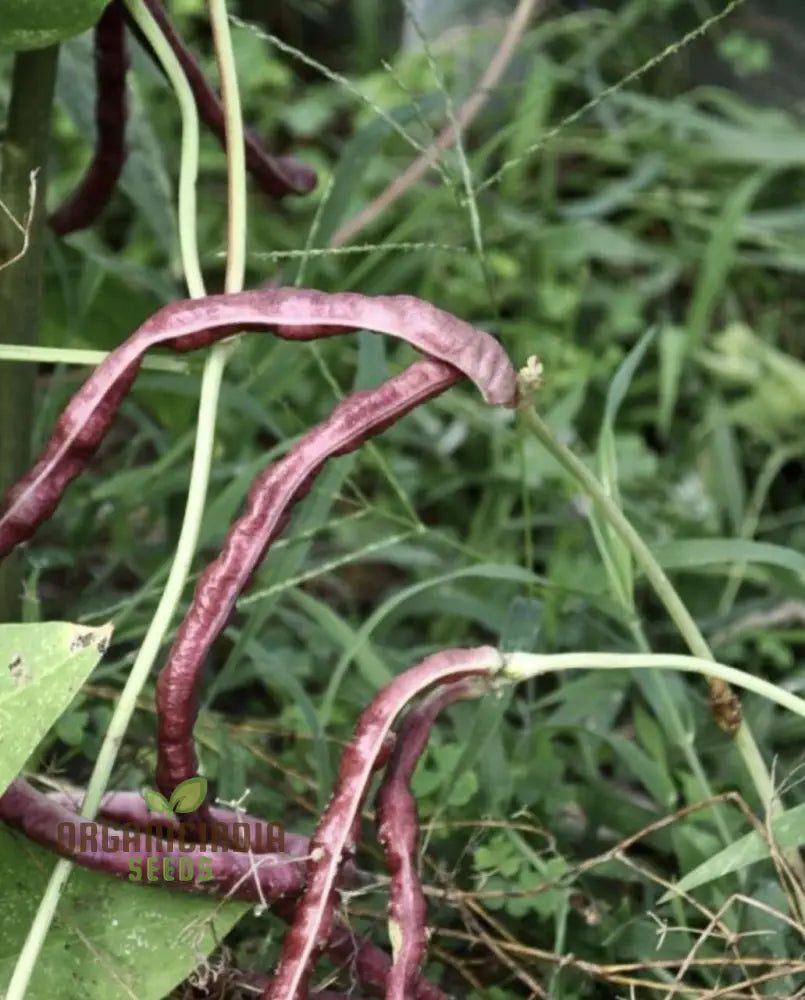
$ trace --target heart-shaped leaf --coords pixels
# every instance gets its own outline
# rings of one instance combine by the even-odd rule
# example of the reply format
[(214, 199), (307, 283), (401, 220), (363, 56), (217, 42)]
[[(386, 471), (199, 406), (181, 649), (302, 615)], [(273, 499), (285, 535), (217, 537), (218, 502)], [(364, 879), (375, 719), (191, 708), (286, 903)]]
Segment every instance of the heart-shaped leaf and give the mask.
[(84, 32), (97, 21), (109, 0), (0, 0), (0, 47), (16, 50), (23, 50), (43, 48)]
[(207, 780), (203, 776), (197, 775), (186, 780), (175, 788), (170, 800), (170, 806), (173, 811), (180, 813), (189, 813), (194, 811), (203, 803), (207, 790)]

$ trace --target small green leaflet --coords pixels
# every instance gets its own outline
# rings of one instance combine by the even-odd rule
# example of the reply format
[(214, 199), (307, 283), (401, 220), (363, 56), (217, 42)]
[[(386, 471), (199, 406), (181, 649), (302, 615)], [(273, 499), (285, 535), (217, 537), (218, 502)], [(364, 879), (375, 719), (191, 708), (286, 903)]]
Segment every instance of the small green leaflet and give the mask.
[(175, 788), (170, 800), (170, 806), (175, 812), (188, 813), (195, 811), (204, 801), (207, 790), (207, 780), (203, 776), (197, 775), (186, 780)]

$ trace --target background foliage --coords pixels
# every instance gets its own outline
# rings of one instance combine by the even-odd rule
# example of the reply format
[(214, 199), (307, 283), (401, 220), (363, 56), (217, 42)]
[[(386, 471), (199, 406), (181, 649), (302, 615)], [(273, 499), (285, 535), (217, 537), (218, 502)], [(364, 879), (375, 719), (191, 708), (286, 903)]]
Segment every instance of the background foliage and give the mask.
[[(785, 71), (797, 14), (750, 4), (608, 97), (603, 92), (720, 8), (679, 0), (547, 5), (525, 34), (507, 72), (465, 140), (473, 194), (468, 200), (460, 156), (451, 148), (434, 171), (356, 237), (358, 252), (323, 253), (338, 228), (392, 181), (472, 91), (500, 37), (508, 6), (418, 5), (424, 47), (410, 12), (384, 5), (300, 0), (266, 15), (262, 5), (244, 0), (230, 8), (256, 26), (233, 29), (245, 116), (273, 149), (293, 151), (321, 172), (315, 193), (277, 205), (251, 194), (248, 284), (274, 279), (332, 290), (416, 294), (500, 336), (516, 365), (538, 353), (547, 373), (539, 404), (555, 432), (593, 464), (614, 376), (648, 330), (610, 431), (621, 506), (668, 570), (719, 658), (802, 693), (803, 574), (796, 557), (805, 541), (801, 426), (805, 410), (802, 278), (805, 269), (802, 100)], [(426, 835), (422, 862), (431, 890), (431, 967), (458, 996), (505, 1000), (536, 995), (534, 980), (555, 1000), (641, 995), (762, 996), (794, 996), (802, 979), (802, 927), (770, 860), (696, 889), (695, 903), (659, 903), (668, 884), (752, 828), (730, 804), (711, 807), (659, 822), (702, 798), (701, 773), (715, 794), (735, 789), (763, 815), (727, 737), (712, 724), (702, 683), (668, 675), (663, 685), (627, 672), (559, 675), (492, 704), (454, 706), (434, 737), (414, 782)], [(461, 386), (412, 415), (358, 455), (333, 461), (256, 577), (207, 668), (199, 736), (204, 771), (222, 801), (248, 796), (249, 810), (307, 832), (331, 785), (339, 750), (359, 711), (387, 678), (436, 648), (488, 641), (537, 650), (634, 650), (640, 637), (656, 650), (684, 651), (657, 600), (636, 580), (638, 623), (625, 613), (595, 542), (587, 503), (557, 465), (504, 414), (486, 410), (470, 388)], [(82, 785), (88, 776), (116, 695), (156, 604), (181, 522), (201, 361), (189, 357), (185, 370), (143, 371), (100, 455), (27, 550), (28, 618), (115, 625), (115, 645), (27, 766)], [(131, 152), (122, 189), (99, 227), (64, 241), (49, 236), (41, 343), (108, 350), (162, 304), (181, 294), (173, 213), (178, 121), (172, 95), (141, 53), (134, 52)], [(197, 567), (214, 555), (254, 473), (355, 386), (374, 384), (401, 365), (407, 350), (366, 334), (309, 346), (246, 337), (230, 364), (219, 413), (216, 458)], [(62, 48), (48, 198), (56, 206), (80, 178), (92, 132), (89, 40), (79, 36)], [(748, 696), (743, 710), (792, 807), (805, 802), (798, 780), (804, 723)], [(213, 138), (202, 138), (200, 241), (210, 288), (223, 281), (225, 160)], [(150, 690), (119, 759), (114, 787), (137, 788), (151, 780), (154, 721)], [(83, 372), (72, 366), (39, 366), (34, 447), (38, 449)], [(277, 952), (272, 917), (249, 914), (226, 939), (239, 965), (267, 968)], [(171, 11), (215, 73), (202, 3), (182, 0)], [(381, 886), (349, 903), (356, 926), (383, 918)], [(657, 823), (623, 853), (616, 845)], [(369, 835), (363, 860), (379, 856)]]

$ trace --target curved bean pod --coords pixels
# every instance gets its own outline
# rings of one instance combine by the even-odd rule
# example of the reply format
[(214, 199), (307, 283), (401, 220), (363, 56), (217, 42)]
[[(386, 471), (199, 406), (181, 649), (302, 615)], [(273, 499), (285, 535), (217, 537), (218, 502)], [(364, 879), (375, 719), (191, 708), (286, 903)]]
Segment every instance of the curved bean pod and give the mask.
[(435, 654), (394, 678), (373, 700), (361, 714), (353, 738), (343, 753), (335, 790), (311, 840), (311, 858), (307, 865), (306, 887), (295, 907), (294, 919), (284, 940), (282, 954), (272, 983), (262, 995), (262, 1000), (306, 1000), (308, 984), (315, 960), (325, 947), (332, 932), (338, 879), (341, 866), (355, 849), (351, 841), (378, 757), (384, 746), (396, 716), (416, 697), (434, 685), (473, 676), (490, 677), (499, 659), (498, 651), (489, 646), (470, 649), (452, 649)]
[(412, 296), (367, 296), (356, 293), (332, 293), (292, 288), (262, 289), (179, 301), (160, 309), (102, 362), (66, 406), (40, 458), (28, 473), (7, 492), (0, 520), (0, 558), (33, 533), (38, 525), (53, 513), (67, 485), (79, 475), (105, 436), (120, 404), (137, 375), (145, 351), (159, 345), (185, 351), (201, 348), (241, 330), (268, 330), (285, 339), (307, 340), (363, 328), (405, 340), (424, 354), (445, 361), (474, 381), (488, 403), (513, 407), (516, 400), (516, 374), (502, 346), (494, 338), (438, 308)]
[[(197, 684), (207, 653), (230, 617), (236, 601), (262, 559), (270, 543), (279, 535), (293, 507), (307, 492), (329, 458), (351, 452), (419, 404), (445, 390), (459, 378), (457, 371), (441, 361), (419, 361), (376, 389), (356, 393), (339, 403), (329, 417), (298, 442), (291, 452), (258, 475), (248, 492), (245, 511), (229, 529), (221, 553), (204, 571), (198, 581), (190, 607), (180, 627), (157, 682), (158, 742), (157, 787), (168, 798), (177, 785), (196, 774), (198, 765), (192, 736), (197, 714)], [(206, 815), (203, 807), (195, 816), (200, 819)]]
[(109, 202), (117, 186), (124, 164), (126, 151), (125, 138), (127, 113), (126, 82), (129, 60), (126, 46), (123, 5), (121, 0), (114, 0), (105, 9), (95, 26), (94, 41), (94, 53), (96, 88), (95, 109), (96, 131), (96, 143), (93, 157), (77, 190), (49, 218), (49, 225), (60, 236), (89, 227)]
[[(379, 946), (365, 937), (359, 937), (336, 916), (336, 922), (322, 951), (333, 964), (348, 970), (351, 978), (364, 990), (379, 998), (385, 997), (392, 963), (387, 953)], [(443, 990), (422, 976), (416, 976), (408, 1000), (449, 1000)], [(294, 919), (296, 900), (284, 899), (272, 906), (272, 912), (291, 925)], [(273, 986), (273, 978), (265, 976), (262, 985), (263, 994)], [(313, 993), (310, 1000), (317, 996)]]
[[(175, 847), (160, 839), (157, 831), (145, 842), (145, 830), (126, 840), (125, 831), (109, 829), (106, 843), (102, 835), (104, 824), (96, 824), (99, 836), (87, 836), (87, 820), (37, 791), (23, 779), (17, 777), (0, 797), (0, 819), (18, 828), (33, 840), (84, 867), (127, 880), (132, 872), (128, 862), (134, 858), (146, 864), (150, 858), (157, 860), (156, 881), (143, 881), (142, 885), (165, 886), (177, 890), (204, 892), (252, 901), (273, 902), (287, 896), (297, 896), (304, 884), (304, 866), (300, 858), (284, 853), (252, 854), (187, 845)], [(164, 879), (163, 863), (170, 860), (175, 868), (182, 859), (191, 859), (194, 873), (193, 880)], [(200, 867), (197, 862), (202, 857), (209, 859), (209, 879), (200, 879)]]
[(409, 711), (401, 727), (376, 798), (376, 818), (378, 834), (391, 878), (389, 910), (389, 930), (393, 945), (393, 960), (385, 995), (386, 1000), (407, 1000), (419, 973), (426, 952), (427, 936), (427, 909), (417, 866), (419, 824), (416, 803), (410, 788), (410, 783), (417, 764), (426, 747), (432, 726), (443, 709), (457, 700), (477, 697), (488, 688), (482, 677), (471, 677), (440, 687), (427, 696), (421, 705)]

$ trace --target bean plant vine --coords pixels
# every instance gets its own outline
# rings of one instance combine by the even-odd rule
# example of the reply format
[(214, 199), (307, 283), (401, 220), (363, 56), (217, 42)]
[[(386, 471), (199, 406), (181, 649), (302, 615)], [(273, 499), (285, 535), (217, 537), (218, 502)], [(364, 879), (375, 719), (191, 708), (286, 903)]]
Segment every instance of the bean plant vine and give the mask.
[[(165, 830), (175, 821), (150, 811), (139, 795), (107, 787), (133, 708), (159, 654), (187, 582), (207, 493), (218, 401), (228, 359), (243, 337), (272, 336), (296, 343), (369, 331), (404, 341), (423, 357), (380, 385), (350, 394), (278, 460), (258, 472), (219, 552), (197, 580), (191, 601), (160, 669), (156, 686), (156, 788), (166, 800), (200, 773), (194, 740), (202, 666), (259, 566), (330, 459), (356, 451), (414, 410), (468, 380), (488, 405), (516, 411), (522, 431), (532, 433), (588, 495), (604, 522), (640, 566), (692, 655), (579, 653), (551, 656), (484, 646), (441, 650), (395, 676), (359, 714), (329, 800), (310, 839), (288, 831), (282, 851), (248, 852), (238, 849), (237, 828), (260, 829), (260, 818), (201, 802), (187, 820), (200, 839), (183, 852), (157, 836), (150, 857), (200, 856), (204, 824), (215, 823), (229, 832), (230, 849), (215, 856), (212, 878), (205, 882), (162, 882), (142, 892), (186, 891), (251, 901), (270, 908), (288, 925), (277, 967), (256, 978), (262, 1000), (336, 1000), (332, 991), (310, 992), (319, 957), (348, 963), (361, 994), (400, 1000), (445, 1000), (447, 993), (421, 971), (428, 951), (428, 913), (418, 865), (420, 830), (411, 780), (439, 714), (457, 700), (493, 698), (509, 685), (565, 669), (661, 669), (696, 673), (708, 679), (714, 721), (730, 733), (761, 800), (779, 810), (771, 779), (732, 688), (745, 688), (805, 717), (803, 698), (716, 661), (689, 612), (641, 538), (594, 474), (555, 437), (538, 414), (541, 365), (536, 358), (520, 359), (519, 371), (498, 339), (423, 299), (293, 287), (243, 288), (247, 177), (272, 199), (308, 193), (317, 185), (314, 171), (292, 158), (272, 156), (242, 120), (225, 3), (209, 0), (210, 20), (222, 86), (221, 94), (210, 84), (159, 0), (111, 0), (94, 27), (97, 145), (78, 190), (47, 220), (53, 232), (62, 236), (94, 224), (118, 185), (126, 154), (128, 33), (134, 34), (173, 88), (182, 113), (182, 149), (178, 201), (181, 249), (187, 296), (157, 311), (101, 361), (63, 409), (39, 458), (5, 493), (0, 511), (0, 560), (15, 551), (56, 511), (72, 481), (83, 474), (109, 432), (150, 351), (159, 346), (181, 354), (207, 351), (199, 402), (196, 443), (182, 531), (162, 600), (128, 677), (83, 801), (64, 793), (40, 791), (19, 775), (0, 797), (0, 819), (61, 856), (11, 980), (6, 1000), (22, 1000), (73, 865), (126, 879), (130, 852), (124, 845), (114, 849), (67, 847), (56, 831), (96, 817), (115, 827), (131, 821)], [(199, 119), (227, 150), (229, 218), (225, 288), (214, 295), (204, 287), (196, 243), (195, 204)], [(354, 862), (365, 807), (377, 775), (376, 829), (389, 879), (387, 941), (354, 937), (339, 911), (342, 894), (365, 884), (368, 876)]]

